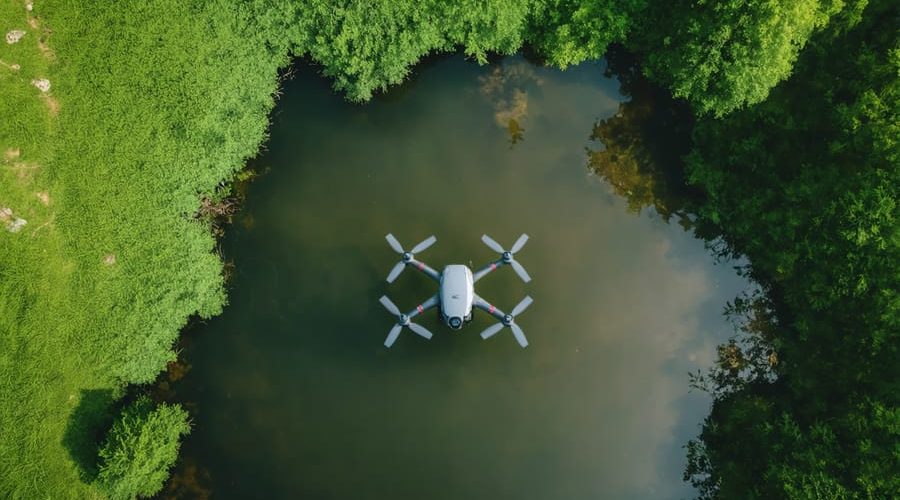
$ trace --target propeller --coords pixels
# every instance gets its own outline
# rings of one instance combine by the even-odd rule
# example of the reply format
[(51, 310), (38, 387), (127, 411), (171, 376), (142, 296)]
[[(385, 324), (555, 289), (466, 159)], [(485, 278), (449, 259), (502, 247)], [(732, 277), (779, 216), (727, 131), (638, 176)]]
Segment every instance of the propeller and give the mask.
[(391, 329), (384, 343), (385, 347), (391, 347), (398, 337), (400, 332), (404, 326), (426, 339), (430, 339), (432, 336), (431, 332), (419, 324), (413, 323), (407, 315), (403, 314), (393, 302), (386, 296), (382, 296), (379, 300), (384, 307), (391, 313), (398, 317), (398, 321)]
[(414, 254), (424, 251), (436, 242), (436, 237), (432, 235), (416, 245), (409, 251), (404, 250), (399, 241), (390, 233), (386, 235), (386, 240), (394, 251), (401, 255), (401, 261), (396, 264), (391, 270), (387, 278), (387, 283), (392, 283), (399, 275), (410, 261), (414, 258)]
[(530, 296), (526, 296), (515, 308), (500, 321), (484, 330), (481, 334), (482, 339), (488, 339), (505, 327), (509, 326), (521, 347), (527, 347), (528, 343), (523, 331), (515, 322), (515, 318), (529, 307), (533, 300)]
[(514, 259), (514, 255), (520, 251), (529, 238), (527, 234), (522, 234), (514, 244), (510, 250), (506, 250), (498, 243), (486, 234), (482, 236), (482, 241), (490, 248), (500, 254), (504, 262), (511, 265), (515, 271), (524, 282), (528, 283), (531, 279), (527, 272), (521, 264)]

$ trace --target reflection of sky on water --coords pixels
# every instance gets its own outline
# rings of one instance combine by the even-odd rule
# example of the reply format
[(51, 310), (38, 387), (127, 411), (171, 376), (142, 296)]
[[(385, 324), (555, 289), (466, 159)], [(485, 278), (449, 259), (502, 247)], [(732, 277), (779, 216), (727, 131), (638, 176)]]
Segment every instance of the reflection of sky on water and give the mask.
[[(614, 114), (619, 100), (615, 82), (603, 78), (601, 65), (583, 66), (563, 73), (527, 67), (521, 59), (508, 60), (510, 74), (530, 77), (501, 79), (499, 90), (484, 92), (484, 83), (495, 73), (454, 59), (432, 64), (400, 93), (359, 108), (328, 94), (327, 83), (305, 75), (288, 84), (273, 125), (270, 152), (262, 159), (273, 170), (250, 187), (246, 210), (255, 220), (251, 228), (233, 227), (224, 247), (237, 266), (229, 308), (199, 332), (187, 355), (195, 368), (179, 388), (183, 398), (199, 402), (195, 434), (184, 447), (189, 456), (210, 469), (217, 497), (247, 496), (339, 498), (669, 498), (691, 495), (680, 479), (685, 441), (696, 433), (709, 400), (687, 390), (687, 372), (710, 365), (716, 344), (730, 333), (720, 308), (744, 286), (728, 266), (714, 266), (701, 242), (650, 215), (635, 216), (584, 168), (585, 150), (594, 120)], [(481, 315), (458, 335), (441, 328), (431, 314), (421, 322), (436, 334), (429, 343), (405, 331), (390, 352), (380, 347), (392, 321), (376, 300), (386, 292), (405, 310), (434, 293), (434, 284), (409, 269), (389, 288), (383, 278), (396, 260), (382, 238), (389, 231), (410, 246), (434, 232), (439, 242), (420, 256), (438, 269), (449, 262), (480, 264), (494, 256), (478, 239), (485, 231), (507, 246), (523, 231), (532, 236), (519, 258), (535, 279), (526, 286), (506, 268), (477, 284), (480, 295), (509, 310), (526, 292), (537, 300), (519, 319), (532, 345), (521, 351), (507, 329), (485, 342), (477, 334), (492, 322)], [(517, 118), (527, 138), (511, 147), (491, 96), (527, 94), (527, 108)]]

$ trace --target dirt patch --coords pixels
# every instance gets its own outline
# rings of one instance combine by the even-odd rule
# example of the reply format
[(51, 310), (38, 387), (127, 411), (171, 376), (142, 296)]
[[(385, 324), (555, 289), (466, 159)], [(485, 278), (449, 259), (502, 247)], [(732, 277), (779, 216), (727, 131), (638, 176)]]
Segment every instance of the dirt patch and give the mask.
[(50, 205), (51, 199), (48, 192), (37, 192), (36, 195), (43, 205), (48, 206)]
[(55, 54), (52, 49), (48, 45), (48, 41), (53, 31), (47, 28), (42, 28), (39, 19), (35, 17), (30, 17), (28, 22), (31, 27), (40, 33), (37, 44), (40, 51), (45, 58), (50, 61), (55, 60)]
[(54, 97), (45, 93), (42, 97), (49, 111), (50, 115), (54, 117), (58, 115), (60, 107), (58, 100)]
[(9, 148), (4, 151), (3, 157), (5, 161), (11, 161), (19, 158), (21, 153), (20, 149), (16, 148)]
[(107, 266), (111, 266), (115, 264), (116, 264), (117, 259), (115, 254), (108, 254), (103, 257), (103, 264)]
[(43, 38), (38, 41), (38, 47), (44, 57), (49, 61), (55, 60), (55, 54), (52, 49), (51, 50)]

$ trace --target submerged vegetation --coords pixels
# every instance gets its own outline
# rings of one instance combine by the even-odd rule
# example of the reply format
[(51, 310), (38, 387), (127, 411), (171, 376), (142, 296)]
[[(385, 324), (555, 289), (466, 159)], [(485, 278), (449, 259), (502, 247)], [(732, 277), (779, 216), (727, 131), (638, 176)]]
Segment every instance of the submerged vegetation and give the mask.
[[(477, 60), (530, 47), (548, 63), (562, 67), (605, 55), (609, 43), (621, 43), (636, 55), (644, 74), (678, 99), (693, 138), (681, 176), (650, 179), (657, 157), (628, 138), (666, 121), (636, 107), (623, 110), (621, 122), (599, 123), (594, 135), (607, 149), (592, 153), (592, 167), (623, 170), (640, 194), (633, 207), (652, 204), (665, 215), (692, 213), (694, 229), (724, 254), (749, 257), (748, 273), (763, 286), (764, 295), (735, 301), (734, 313), (745, 313), (748, 336), (720, 348), (720, 367), (696, 381), (714, 393), (715, 404), (698, 440), (690, 443), (687, 476), (705, 497), (806, 498), (888, 498), (900, 494), (898, 371), (900, 226), (897, 222), (897, 190), (900, 185), (897, 8), (890, 2), (789, 0), (704, 2), (532, 0), (342, 2), (270, 0), (187, 2), (164, 0), (107, 5), (85, 2), (2, 0), (0, 10), (3, 30), (24, 32), (12, 43), (0, 44), (0, 210), (0, 267), (0, 495), (15, 498), (149, 495), (158, 489), (186, 429), (183, 411), (171, 405), (153, 409), (148, 399), (116, 410), (127, 385), (149, 383), (175, 356), (172, 344), (190, 316), (217, 315), (225, 301), (222, 268), (211, 229), (225, 186), (262, 143), (280, 74), (292, 55), (311, 57), (349, 99), (363, 101), (407, 77), (411, 65), (430, 53), (460, 50)], [(671, 206), (654, 201), (688, 179), (691, 201)]]

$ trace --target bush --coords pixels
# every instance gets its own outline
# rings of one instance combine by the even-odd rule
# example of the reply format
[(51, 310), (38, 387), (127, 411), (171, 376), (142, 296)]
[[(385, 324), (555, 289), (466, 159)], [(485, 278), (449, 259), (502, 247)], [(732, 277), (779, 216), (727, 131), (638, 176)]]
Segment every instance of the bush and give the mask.
[(157, 406), (148, 397), (144, 396), (125, 408), (114, 424), (98, 453), (101, 461), (96, 485), (112, 499), (131, 499), (139, 496), (148, 497), (160, 491), (177, 456), (181, 437), (188, 434), (190, 430), (187, 412), (178, 405), (161, 404)]

